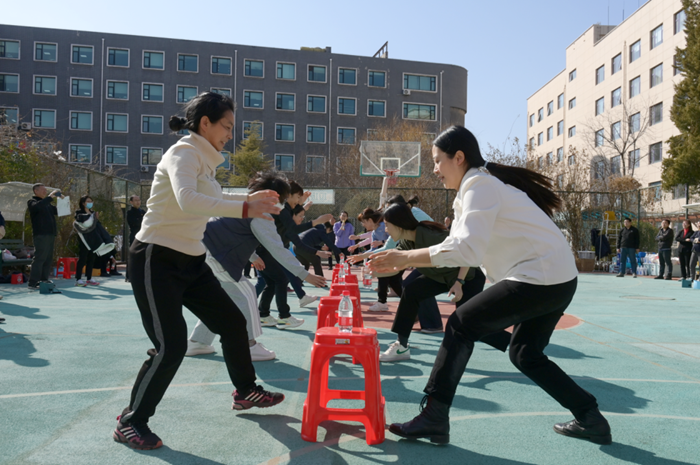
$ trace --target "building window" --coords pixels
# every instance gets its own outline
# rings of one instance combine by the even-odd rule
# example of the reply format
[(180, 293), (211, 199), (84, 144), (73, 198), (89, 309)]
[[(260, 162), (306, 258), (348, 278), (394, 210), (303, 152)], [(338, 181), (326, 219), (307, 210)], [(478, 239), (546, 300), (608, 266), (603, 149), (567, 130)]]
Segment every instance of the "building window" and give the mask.
[(577, 74), (576, 69), (575, 69), (569, 73), (569, 82), (574, 81), (572, 80), (576, 79)]
[(324, 161), (325, 157), (321, 156), (306, 156), (306, 173), (324, 173)]
[(0, 74), (0, 92), (19, 93), (19, 75), (11, 74)]
[(119, 114), (107, 113), (106, 131), (111, 132), (128, 132), (128, 115), (124, 114)]
[(659, 181), (657, 182), (653, 182), (648, 185), (651, 188), (655, 188), (653, 189), (654, 195), (654, 201), (660, 201), (662, 198), (662, 183), (663, 182)]
[(232, 70), (231, 64), (232, 62), (231, 58), (221, 57), (211, 57), (211, 73), (216, 74), (231, 75), (231, 68)]
[(178, 71), (183, 72), (191, 72), (198, 73), (198, 55), (178, 54)]
[(292, 111), (296, 110), (295, 109), (295, 94), (288, 94), (278, 93), (276, 97), (276, 110)]
[(35, 43), (35, 61), (40, 61), (57, 62), (57, 43)]
[(621, 70), (622, 57), (621, 54), (619, 54), (612, 58), (611, 67), (611, 75), (613, 75), (619, 71)]
[(678, 33), (683, 31), (685, 27), (686, 17), (686, 13), (684, 10), (680, 10), (680, 11), (674, 14), (674, 35)]
[(621, 104), (621, 87), (619, 87), (611, 92), (611, 108), (613, 108)]
[(537, 158), (537, 168), (540, 169), (542, 168), (542, 158), (541, 156)]
[(231, 96), (231, 89), (229, 88), (211, 88), (210, 91), (221, 95), (225, 95), (229, 97)]
[(72, 45), (72, 52), (71, 63), (76, 64), (80, 64), (93, 65), (93, 46), (88, 46)]
[(277, 171), (288, 172), (294, 172), (294, 155), (281, 155), (275, 154), (275, 168)]
[(35, 76), (34, 81), (34, 94), (43, 95), (56, 95), (56, 77), (40, 76)]
[(276, 130), (275, 141), (281, 141), (294, 142), (295, 139), (294, 134), (294, 125), (282, 124), (276, 124)]
[(342, 97), (338, 99), (338, 114), (351, 115), (356, 115), (356, 99), (352, 98), (342, 98)]
[(636, 149), (631, 151), (628, 153), (628, 167), (631, 168), (638, 168), (640, 165), (640, 149)]
[(106, 146), (106, 163), (108, 164), (127, 165), (128, 161), (128, 157), (127, 156), (128, 152), (128, 148), (124, 146)]
[(307, 126), (307, 142), (312, 143), (325, 143), (326, 135), (326, 128), (323, 126)]
[(553, 137), (553, 127), (549, 127), (547, 130), (547, 141), (550, 141)]
[(621, 172), (621, 156), (619, 155), (611, 158), (611, 173), (614, 174), (619, 175)]
[(557, 178), (557, 186), (559, 190), (563, 189), (564, 185), (564, 175), (558, 175)]
[(537, 113), (538, 114), (538, 118), (537, 121), (540, 122), (541, 122), (544, 116), (544, 109), (542, 108), (540, 108)]
[(19, 122), (19, 112), (18, 108), (0, 107), (0, 126), (7, 125), (17, 125)]
[(599, 161), (595, 163), (594, 168), (594, 179), (601, 179), (605, 177), (605, 170), (604, 163), (603, 161)]
[(264, 78), (264, 62), (259, 60), (250, 60), (246, 59), (244, 62), (244, 76), (249, 77), (255, 77)]
[(534, 137), (531, 137), (529, 143), (529, 149), (534, 149), (535, 145), (535, 141)]
[(0, 58), (9, 59), (20, 59), (20, 42), (11, 40), (0, 40)]
[(636, 60), (641, 57), (641, 39), (630, 45), (630, 63), (634, 62)]
[(160, 70), (164, 70), (164, 52), (147, 51), (143, 51), (143, 68), (148, 69)]
[(142, 116), (142, 134), (163, 134), (163, 116)]
[(93, 93), (93, 82), (91, 79), (87, 79), (71, 78), (71, 97), (87, 97), (91, 98)]
[(249, 121), (244, 121), (243, 126), (243, 139), (248, 139), (250, 134), (255, 134), (258, 139), (263, 139), (263, 123), (256, 121), (251, 122)]
[(576, 126), (573, 126), (569, 128), (568, 133), (568, 137), (574, 137), (576, 134)]
[(186, 86), (182, 86), (178, 85), (177, 88), (177, 103), (185, 103), (189, 101), (197, 95), (198, 89), (197, 87)]
[(629, 130), (632, 135), (640, 130), (640, 124), (641, 120), (640, 118), (640, 114), (639, 112), (634, 114), (629, 117)]
[(564, 124), (563, 120), (562, 120), (557, 123), (557, 136), (561, 136), (563, 134)]
[(326, 83), (326, 67), (318, 65), (308, 65), (308, 81), (313, 82), (319, 82)]
[(326, 113), (326, 97), (322, 96), (308, 95), (307, 98), (307, 111), (311, 112)]
[(163, 152), (162, 148), (141, 148), (141, 165), (146, 166), (152, 166), (156, 165), (161, 161)]
[(561, 147), (557, 149), (557, 163), (559, 163), (563, 161), (563, 147)]
[(544, 145), (543, 144), (543, 134), (544, 133), (540, 132), (537, 137), (537, 142), (538, 146)]
[(552, 161), (553, 152), (548, 152), (546, 156), (546, 161), (547, 165), (551, 165)]
[(685, 199), (686, 197), (686, 186), (683, 184), (679, 184), (681, 185), (676, 185), (672, 190), (672, 197), (674, 200), (677, 199)]
[(612, 140), (614, 141), (619, 139), (622, 137), (621, 132), (621, 122), (619, 121), (614, 123), (611, 126), (611, 132)]
[(338, 73), (338, 83), (348, 85), (357, 85), (357, 70), (349, 68), (339, 68)]
[(575, 97), (569, 100), (569, 109), (572, 109), (576, 107), (576, 97)]
[(185, 136), (190, 135), (189, 130), (185, 129), (180, 129), (176, 134), (176, 135)]
[(107, 81), (107, 99), (115, 99), (128, 100), (128, 92), (129, 84), (128, 82), (112, 81)]
[(568, 158), (568, 165), (571, 166), (575, 164), (575, 157), (574, 155), (570, 155)]
[(386, 73), (382, 71), (369, 71), (368, 80), (368, 86), (373, 87), (386, 87)]
[(386, 101), (368, 100), (368, 116), (385, 117), (386, 115), (385, 111)]
[(650, 70), (650, 87), (652, 88), (659, 84), (663, 82), (663, 64), (659, 64)]
[(403, 118), (408, 119), (426, 120), (435, 121), (436, 119), (436, 105), (431, 105), (415, 104), (403, 103)]
[(355, 138), (356, 130), (353, 128), (338, 128), (338, 144), (345, 145), (355, 145)]
[(436, 76), (424, 76), (420, 75), (404, 74), (404, 89), (414, 90), (421, 91), (427, 91), (436, 92)]
[(641, 80), (640, 76), (637, 76), (637, 77), (631, 80), (629, 84), (630, 88), (629, 92), (630, 96), (630, 98), (634, 97), (640, 94), (641, 90)]
[(557, 99), (557, 109), (562, 109), (562, 108), (564, 104), (564, 93), (563, 93), (559, 95)]
[(108, 48), (108, 66), (127, 67), (129, 66), (129, 50), (123, 49), (118, 49)]
[(530, 115), (529, 120), (529, 127), (532, 127), (534, 124), (534, 117), (535, 117), (534, 113)]
[(92, 131), (92, 112), (84, 112), (70, 111), (71, 126), (71, 130), (77, 130)]
[(547, 105), (547, 116), (551, 115), (553, 112), (553, 101), (550, 101)]
[(217, 171), (219, 169), (217, 168), (222, 168), (227, 171), (231, 171), (231, 153), (226, 151), (223, 151), (219, 153), (223, 156), (224, 160), (221, 164), (216, 167)]
[(662, 141), (654, 144), (650, 145), (649, 150), (649, 154), (650, 164), (653, 164), (662, 161)]
[(292, 63), (277, 63), (277, 79), (291, 80), (295, 80), (295, 71), (296, 65)]
[(244, 91), (244, 108), (249, 108), (262, 109), (264, 108), (263, 103), (263, 92), (255, 91)]
[(595, 85), (599, 84), (604, 81), (605, 77), (605, 65), (602, 65), (602, 66), (596, 69), (595, 80)]
[(601, 129), (595, 132), (595, 147), (599, 147), (604, 145), (604, 129)]
[(653, 49), (663, 43), (663, 24), (657, 27), (650, 32), (650, 49)]
[(144, 83), (142, 86), (142, 101), (159, 102), (164, 102), (164, 91), (163, 93), (164, 86), (161, 84), (152, 84)]
[(89, 145), (70, 145), (70, 150), (69, 161), (73, 163), (91, 163), (92, 154), (91, 153), (93, 148)]
[(650, 127), (663, 121), (663, 102), (654, 105), (650, 107)]
[(33, 127), (40, 128), (55, 129), (56, 116), (55, 118), (56, 110), (44, 110), (38, 109), (33, 111)]
[(604, 111), (604, 97), (599, 98), (601, 99), (596, 100), (595, 105), (595, 115), (597, 116), (603, 113)]

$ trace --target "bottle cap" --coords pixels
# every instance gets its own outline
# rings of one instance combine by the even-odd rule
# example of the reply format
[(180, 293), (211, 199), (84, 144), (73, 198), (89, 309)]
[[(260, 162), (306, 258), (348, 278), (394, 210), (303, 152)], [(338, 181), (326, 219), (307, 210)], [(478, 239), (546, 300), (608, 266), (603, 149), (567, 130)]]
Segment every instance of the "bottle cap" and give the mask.
[(343, 290), (345, 291), (342, 291), (343, 296), (350, 296), (350, 292), (347, 290)]

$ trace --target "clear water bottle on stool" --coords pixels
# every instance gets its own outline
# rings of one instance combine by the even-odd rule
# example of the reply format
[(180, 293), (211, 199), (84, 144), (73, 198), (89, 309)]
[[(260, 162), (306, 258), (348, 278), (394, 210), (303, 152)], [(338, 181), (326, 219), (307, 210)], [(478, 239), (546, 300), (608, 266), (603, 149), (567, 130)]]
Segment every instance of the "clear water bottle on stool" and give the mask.
[(350, 298), (350, 291), (343, 291), (343, 294), (338, 306), (338, 324), (340, 332), (352, 332), (352, 325), (353, 305)]
[(372, 287), (372, 276), (371, 271), (369, 268), (369, 262), (366, 262), (363, 268), (363, 275), (362, 273), (363, 280), (363, 287), (366, 289), (371, 289)]
[(345, 284), (346, 282), (346, 272), (345, 263), (346, 262), (342, 261), (341, 266), (338, 272), (338, 283), (341, 284)]

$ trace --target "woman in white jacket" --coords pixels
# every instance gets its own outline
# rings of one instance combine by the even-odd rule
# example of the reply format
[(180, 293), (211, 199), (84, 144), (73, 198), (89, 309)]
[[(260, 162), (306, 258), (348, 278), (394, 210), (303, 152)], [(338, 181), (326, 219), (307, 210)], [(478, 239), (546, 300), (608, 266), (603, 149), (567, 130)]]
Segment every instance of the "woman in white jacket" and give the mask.
[(492, 285), (459, 307), (449, 318), (444, 338), (425, 389), (427, 405), (417, 417), (407, 423), (390, 425), (390, 431), (405, 438), (427, 438), (436, 443), (449, 443), (449, 409), (476, 342), (490, 334), (514, 325), (510, 346), (510, 359), (515, 366), (573, 414), (574, 421), (554, 425), (556, 433), (586, 439), (599, 444), (611, 444), (610, 426), (599, 411), (595, 397), (580, 387), (543, 353), (558, 321), (573, 298), (577, 283), (575, 261), (565, 238), (550, 218), (561, 200), (552, 192), (550, 179), (530, 170), (484, 162), (475, 137), (465, 127), (453, 126), (437, 136), (433, 148), (434, 171), (446, 187), (458, 191), (454, 204), (455, 217), (449, 236), (443, 243), (422, 249), (407, 251), (384, 251), (372, 257), (371, 266), (380, 272), (409, 267), (452, 267), (481, 266)]
[(233, 408), (269, 407), (283, 401), (284, 394), (267, 392), (257, 384), (249, 349), (245, 317), (224, 290), (205, 261), (205, 248), (201, 241), (209, 217), (265, 218), (264, 213), (279, 213), (278, 196), (275, 192), (263, 191), (250, 195), (224, 194), (215, 177), (215, 168), (224, 161), (220, 152), (231, 138), (234, 121), (234, 104), (229, 97), (207, 91), (195, 97), (185, 106), (186, 118), (171, 117), (169, 126), (174, 132), (186, 128), (190, 134), (182, 138), (165, 153), (157, 167), (142, 226), (130, 249), (130, 280), (145, 330), (154, 347), (147, 352), (149, 357), (142, 366), (132, 391), (129, 405), (119, 418), (112, 438), (137, 449), (147, 450), (161, 447), (163, 441), (148, 428), (148, 423), (184, 357), (187, 349), (187, 327), (181, 308), (186, 307), (213, 331), (220, 334), (224, 359), (231, 379), (235, 387)]

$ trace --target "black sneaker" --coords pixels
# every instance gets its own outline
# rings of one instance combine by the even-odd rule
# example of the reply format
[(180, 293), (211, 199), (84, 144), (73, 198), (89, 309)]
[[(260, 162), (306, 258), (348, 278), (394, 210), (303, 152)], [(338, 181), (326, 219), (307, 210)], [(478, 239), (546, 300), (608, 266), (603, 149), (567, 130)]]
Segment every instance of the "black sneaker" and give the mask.
[(245, 410), (253, 407), (266, 408), (276, 405), (282, 402), (285, 398), (284, 394), (271, 392), (265, 390), (258, 384), (254, 389), (250, 390), (246, 395), (241, 395), (237, 390), (232, 394), (234, 399), (232, 405), (232, 409), (237, 410)]
[(28, 284), (28, 289), (31, 290), (39, 290), (40, 288), (39, 282), (34, 284)]
[(113, 439), (117, 442), (124, 443), (135, 449), (144, 450), (150, 450), (162, 447), (162, 440), (150, 430), (147, 423), (143, 423), (134, 425), (130, 424), (125, 424), (121, 422), (121, 416), (117, 417), (118, 422), (117, 426), (113, 433)]

